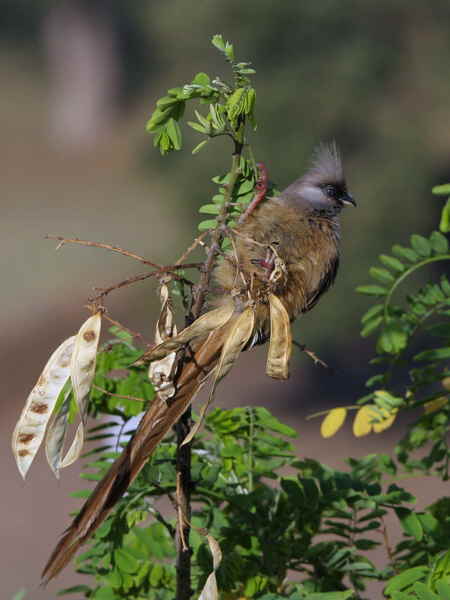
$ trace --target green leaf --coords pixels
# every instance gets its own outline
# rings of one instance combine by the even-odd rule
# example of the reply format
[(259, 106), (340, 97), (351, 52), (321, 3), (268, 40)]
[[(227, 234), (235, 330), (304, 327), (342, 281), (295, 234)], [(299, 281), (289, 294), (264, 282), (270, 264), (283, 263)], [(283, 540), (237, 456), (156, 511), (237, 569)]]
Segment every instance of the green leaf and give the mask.
[(383, 321), (383, 316), (379, 316), (375, 318), (366, 322), (364, 326), (361, 331), (361, 336), (363, 337), (367, 337), (376, 330)]
[(424, 579), (429, 572), (429, 567), (424, 565), (422, 566), (414, 567), (406, 570), (391, 579), (387, 585), (384, 590), (385, 594), (390, 594), (395, 591), (402, 590), (411, 586), (412, 584), (421, 579)]
[(440, 596), (441, 600), (450, 600), (450, 584), (447, 582), (443, 580), (436, 582), (436, 589)]
[(432, 248), (436, 253), (441, 254), (447, 254), (449, 246), (447, 238), (441, 233), (437, 231), (433, 231), (430, 237), (430, 241)]
[(405, 265), (397, 258), (387, 255), (383, 254), (379, 256), (380, 261), (386, 266), (391, 269), (396, 271), (401, 272), (405, 270)]
[(446, 233), (450, 232), (450, 198), (449, 198), (443, 208), (441, 214), (441, 216), (439, 228), (442, 233)]
[(220, 206), (216, 204), (207, 204), (202, 206), (201, 206), (199, 210), (199, 213), (206, 214), (211, 214), (215, 215), (219, 214), (220, 210)]
[(403, 247), (399, 245), (395, 245), (392, 247), (392, 251), (397, 257), (406, 259), (410, 262), (415, 263), (417, 262), (419, 257), (417, 253), (412, 249), (407, 247)]
[(378, 340), (377, 349), (392, 354), (396, 354), (405, 348), (408, 340), (408, 335), (399, 322), (391, 322), (386, 325), (381, 334)]
[(193, 155), (198, 153), (208, 142), (210, 140), (203, 140), (203, 141), (193, 148), (192, 153)]
[(203, 86), (207, 86), (210, 84), (210, 80), (209, 76), (205, 73), (204, 72), (200, 72), (198, 73), (197, 73), (192, 82), (194, 84)]
[(214, 220), (206, 220), (199, 223), (198, 228), (199, 231), (203, 231), (217, 227), (217, 222), (214, 218)]
[(434, 186), (432, 189), (432, 194), (441, 196), (449, 196), (450, 194), (450, 182), (449, 184), (445, 184)]
[(180, 150), (181, 148), (182, 140), (181, 131), (179, 126), (176, 120), (172, 118), (170, 118), (166, 126), (166, 130), (169, 137), (173, 144), (175, 150)]
[(118, 548), (114, 553), (115, 562), (117, 566), (120, 570), (131, 574), (136, 572), (139, 567), (139, 563), (133, 555), (123, 548)]
[(411, 245), (414, 250), (417, 254), (421, 256), (426, 257), (430, 256), (431, 252), (431, 246), (427, 239), (422, 236), (417, 234), (413, 234), (410, 239), (411, 241)]
[(215, 47), (221, 51), (225, 52), (225, 43), (221, 34), (215, 34), (212, 38), (211, 42)]
[(196, 122), (189, 121), (188, 120), (187, 125), (199, 133), (207, 135), (210, 133), (210, 127), (207, 128)]
[(307, 595), (307, 600), (348, 600), (354, 597), (354, 593), (353, 590), (348, 590), (341, 592), (331, 592), (311, 593)]
[(26, 595), (26, 590), (24, 589), (22, 589), (13, 595), (12, 600), (22, 600), (24, 599)]
[(364, 286), (358, 286), (356, 289), (357, 292), (362, 294), (371, 295), (384, 296), (388, 294), (388, 290), (386, 288), (376, 285), (366, 285)]
[(377, 316), (382, 312), (383, 312), (384, 305), (382, 304), (375, 304), (367, 311), (361, 319), (361, 321), (363, 324), (367, 322), (368, 321), (373, 319), (373, 317)]
[(381, 268), (377, 267), (372, 267), (368, 270), (371, 277), (382, 283), (389, 284), (393, 283), (395, 280), (394, 276), (386, 269)]
[[(91, 591), (90, 587), (86, 585), (77, 585), (58, 591), (56, 595), (61, 596), (74, 593), (85, 593), (85, 594)], [(13, 600), (17, 600), (14, 597)]]
[(426, 350), (421, 352), (414, 356), (413, 360), (417, 362), (420, 361), (429, 361), (444, 360), (450, 358), (450, 347), (442, 347), (444, 348), (439, 348), (431, 350)]
[(418, 600), (439, 600), (439, 597), (430, 590), (424, 583), (420, 582), (416, 582), (413, 587), (413, 591), (416, 593)]
[(419, 542), (423, 537), (423, 529), (419, 519), (417, 515), (412, 511), (408, 509), (401, 507), (396, 507), (395, 511), (400, 521), (402, 527), (405, 533), (413, 537)]

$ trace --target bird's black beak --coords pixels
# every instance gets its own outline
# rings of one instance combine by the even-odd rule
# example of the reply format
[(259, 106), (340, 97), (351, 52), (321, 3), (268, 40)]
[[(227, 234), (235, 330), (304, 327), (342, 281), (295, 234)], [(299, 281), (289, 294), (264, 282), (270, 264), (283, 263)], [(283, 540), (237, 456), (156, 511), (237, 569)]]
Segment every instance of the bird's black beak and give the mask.
[(351, 205), (355, 207), (357, 206), (356, 202), (355, 201), (351, 195), (347, 193), (345, 193), (340, 199), (344, 205)]

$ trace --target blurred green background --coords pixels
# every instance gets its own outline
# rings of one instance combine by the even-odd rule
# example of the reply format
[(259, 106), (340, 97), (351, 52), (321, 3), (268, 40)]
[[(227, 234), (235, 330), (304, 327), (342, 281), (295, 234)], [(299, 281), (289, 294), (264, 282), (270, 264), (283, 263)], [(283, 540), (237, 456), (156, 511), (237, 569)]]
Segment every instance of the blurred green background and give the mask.
[[(228, 2), (167, 0), (163, 2), (110, 0), (66, 0), (30, 3), (26, 0), (0, 0), (0, 83), (2, 211), (0, 245), (3, 273), (1, 326), (3, 478), (3, 595), (7, 599), (22, 586), (28, 586), (31, 599), (52, 598), (60, 586), (80, 581), (68, 572), (48, 591), (37, 590), (38, 572), (76, 501), (67, 501), (67, 491), (79, 487), (76, 467), (57, 484), (39, 460), (26, 485), (20, 482), (9, 449), (10, 433), (27, 394), (53, 346), (75, 331), (87, 314), (83, 306), (93, 287), (103, 287), (143, 270), (136, 263), (94, 248), (66, 247), (55, 253), (55, 243), (42, 239), (48, 233), (115, 243), (159, 262), (172, 263), (191, 241), (198, 221), (197, 209), (215, 191), (210, 177), (227, 169), (229, 148), (220, 141), (194, 157), (189, 151), (200, 139), (193, 131), (185, 131), (185, 150), (162, 158), (143, 129), (156, 99), (170, 87), (189, 81), (198, 70), (224, 76), (227, 67), (208, 41), (218, 31), (235, 43), (237, 57), (255, 63), (258, 129), (252, 140), (257, 160), (264, 161), (281, 189), (303, 172), (313, 148), (319, 141), (336, 139), (343, 154), (349, 186), (359, 206), (343, 215), (342, 265), (335, 288), (296, 327), (296, 337), (316, 351), (335, 370), (332, 376), (298, 355), (293, 361), (291, 381), (284, 385), (264, 378), (263, 348), (245, 356), (217, 398), (222, 405), (254, 403), (263, 404), (300, 430), (299, 451), (341, 466), (340, 457), (390, 446), (397, 432), (355, 441), (347, 429), (325, 445), (318, 437), (318, 423), (303, 421), (310, 411), (352, 401), (363, 392), (372, 341), (359, 339), (359, 320), (368, 300), (354, 293), (355, 286), (366, 282), (368, 267), (395, 242), (405, 242), (409, 233), (427, 233), (437, 220), (442, 204), (431, 196), (430, 186), (449, 180), (450, 4), (445, 0), (363, 3), (353, 0)], [(147, 282), (111, 297), (108, 305), (114, 317), (151, 336), (157, 311), (154, 283)]]

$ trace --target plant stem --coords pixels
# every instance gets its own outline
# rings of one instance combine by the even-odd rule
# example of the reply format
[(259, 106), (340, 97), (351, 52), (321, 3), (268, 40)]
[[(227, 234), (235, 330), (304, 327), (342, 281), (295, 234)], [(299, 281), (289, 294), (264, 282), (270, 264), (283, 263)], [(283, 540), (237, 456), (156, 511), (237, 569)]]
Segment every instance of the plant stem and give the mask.
[(191, 409), (189, 408), (181, 417), (175, 427), (177, 448), (176, 453), (177, 495), (178, 515), (176, 535), (176, 549), (177, 553), (176, 566), (176, 600), (189, 600), (192, 594), (191, 585), (191, 551), (189, 543), (191, 505), (190, 507), (191, 495), (191, 444), (186, 444), (182, 446), (182, 442), (188, 434), (192, 426)]
[[(190, 406), (175, 425), (176, 441), (176, 465), (178, 514), (176, 538), (176, 549), (177, 553), (176, 564), (176, 593), (175, 600), (189, 600), (192, 594), (191, 583), (191, 550), (189, 544), (192, 482), (191, 477), (191, 458), (192, 442), (182, 445), (192, 426), (191, 409)], [(243, 145), (236, 141), (230, 173), (230, 179), (225, 192), (225, 199), (217, 219), (217, 226), (211, 235), (211, 244), (204, 264), (199, 282), (193, 291), (192, 317), (196, 319), (200, 316), (209, 288), (210, 281), (216, 258), (222, 240), (234, 189), (240, 173), (240, 161)], [(192, 315), (186, 315), (187, 320)]]

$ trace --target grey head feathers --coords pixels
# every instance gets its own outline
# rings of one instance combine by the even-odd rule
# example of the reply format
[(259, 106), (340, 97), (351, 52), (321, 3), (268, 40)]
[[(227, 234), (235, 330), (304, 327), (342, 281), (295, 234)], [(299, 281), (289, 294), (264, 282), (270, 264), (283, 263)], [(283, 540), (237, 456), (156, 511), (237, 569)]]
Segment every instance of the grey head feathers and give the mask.
[(342, 163), (336, 143), (334, 141), (327, 144), (322, 143), (314, 150), (311, 165), (309, 169), (301, 179), (306, 183), (318, 185), (329, 184), (344, 184), (345, 180)]
[(327, 144), (320, 144), (314, 152), (312, 162), (310, 167), (303, 176), (295, 181), (280, 194), (278, 201), (298, 208), (303, 211), (316, 213), (320, 215), (332, 217), (338, 214), (344, 206), (349, 204), (356, 205), (352, 197), (348, 194), (341, 159), (335, 142)]

